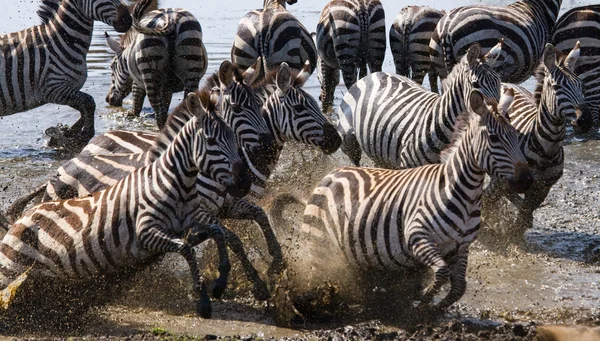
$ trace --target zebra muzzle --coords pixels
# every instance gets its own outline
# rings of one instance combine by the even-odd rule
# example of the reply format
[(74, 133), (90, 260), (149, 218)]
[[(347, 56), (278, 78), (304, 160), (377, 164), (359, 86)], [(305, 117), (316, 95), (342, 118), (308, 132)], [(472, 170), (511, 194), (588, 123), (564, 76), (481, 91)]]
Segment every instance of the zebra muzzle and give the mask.
[(127, 7), (122, 4), (116, 6), (117, 15), (115, 20), (113, 24), (114, 29), (118, 32), (126, 32), (131, 28), (132, 24), (132, 18)]
[(322, 150), (324, 154), (328, 155), (333, 153), (339, 149), (342, 143), (342, 140), (336, 129), (331, 125), (329, 124), (324, 126), (323, 133), (323, 137), (321, 141), (318, 145), (321, 150)]
[(586, 133), (593, 127), (593, 119), (592, 112), (587, 105), (580, 105), (576, 107), (574, 120), (571, 123), (573, 127), (575, 133), (579, 134)]
[(232, 173), (233, 181), (226, 186), (227, 193), (236, 198), (242, 198), (248, 194), (252, 185), (252, 181), (250, 175), (249, 168), (245, 162), (234, 163)]
[(506, 180), (514, 192), (519, 193), (523, 193), (527, 191), (532, 185), (534, 181), (534, 177), (532, 172), (530, 168), (527, 163), (523, 162), (517, 162), (514, 167), (514, 176)]

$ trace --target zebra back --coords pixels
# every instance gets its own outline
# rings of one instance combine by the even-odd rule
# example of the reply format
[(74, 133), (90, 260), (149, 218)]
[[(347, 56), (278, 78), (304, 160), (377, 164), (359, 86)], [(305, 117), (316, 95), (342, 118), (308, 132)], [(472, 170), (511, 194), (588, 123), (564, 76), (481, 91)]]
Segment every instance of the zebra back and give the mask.
[(486, 52), (500, 39), (504, 37), (505, 43), (499, 63), (495, 67), (504, 82), (521, 83), (530, 77), (540, 58), (545, 45), (553, 28), (561, 6), (562, 0), (522, 0), (506, 6), (472, 5), (455, 8), (442, 17), (437, 26), (430, 43), (432, 61), (441, 78), (445, 78), (450, 69), (466, 51), (472, 43), (479, 42)]
[(580, 42), (581, 54), (573, 71), (582, 79), (586, 102), (592, 111), (594, 123), (596, 125), (600, 124), (600, 80), (597, 76), (600, 71), (600, 5), (589, 5), (571, 9), (558, 19), (552, 35), (552, 42), (558, 50), (567, 53), (573, 46), (576, 42)]

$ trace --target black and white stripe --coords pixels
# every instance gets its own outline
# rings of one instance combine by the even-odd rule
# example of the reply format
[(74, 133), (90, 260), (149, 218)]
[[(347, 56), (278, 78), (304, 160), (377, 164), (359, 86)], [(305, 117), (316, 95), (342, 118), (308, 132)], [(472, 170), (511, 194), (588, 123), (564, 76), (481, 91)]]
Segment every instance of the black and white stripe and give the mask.
[(586, 102), (592, 111), (595, 126), (600, 124), (600, 77), (597, 76), (600, 72), (600, 5), (589, 5), (587, 6), (573, 8), (558, 19), (552, 37), (552, 42), (560, 52), (566, 53), (573, 47), (576, 42), (580, 42), (581, 54), (575, 67), (574, 71), (583, 82), (584, 94)]
[[(313, 191), (305, 208), (303, 223), (298, 234), (299, 248), (293, 248), (291, 258), (299, 260), (289, 265), (301, 278), (303, 286), (319, 285), (337, 271), (357, 270), (358, 274), (369, 276), (373, 270), (391, 271), (424, 265), (433, 270), (435, 279), (423, 292), (422, 302), (430, 302), (441, 287), (450, 279), (451, 287), (447, 295), (435, 307), (443, 310), (461, 298), (466, 289), (466, 275), (468, 248), (478, 235), (480, 224), (481, 195), (486, 173), (508, 180), (517, 191), (525, 191), (532, 181), (532, 175), (519, 148), (518, 133), (505, 117), (485, 105), (483, 95), (474, 89), (470, 96), (470, 112), (464, 114), (457, 124), (453, 144), (444, 152), (443, 163), (402, 170), (349, 167), (340, 168), (326, 175)], [(506, 107), (509, 101), (502, 101), (501, 107)]]
[(483, 48), (484, 52), (493, 47), (499, 39), (504, 39), (504, 46), (502, 50), (502, 56), (495, 67), (504, 82), (519, 83), (529, 79), (539, 62), (545, 45), (549, 39), (559, 12), (562, 0), (522, 0), (506, 6), (474, 5), (455, 8), (442, 17), (437, 26), (430, 43), (432, 60), (441, 78), (445, 78), (452, 67), (473, 43), (479, 43)]
[(437, 71), (432, 65), (429, 50), (430, 41), (437, 24), (445, 12), (426, 6), (407, 6), (402, 9), (396, 17), (390, 29), (389, 34), (390, 46), (397, 74), (410, 78), (418, 84), (422, 84), (426, 73), (428, 74), (430, 87), (434, 92), (438, 92), (437, 77), (438, 79)]
[[(111, 187), (87, 197), (43, 203), (34, 207), (12, 225), (0, 244), (0, 282), (5, 287), (21, 274), (28, 271), (28, 276), (45, 276), (62, 280), (85, 280), (94, 279), (129, 268), (142, 265), (159, 255), (170, 252), (177, 252), (185, 258), (191, 270), (194, 291), (197, 296), (199, 313), (206, 317), (210, 316), (210, 300), (206, 291), (206, 284), (201, 280), (193, 248), (206, 233), (205, 226), (196, 223), (197, 217), (204, 213), (196, 188), (196, 178), (199, 171), (205, 172), (231, 192), (243, 196), (249, 191), (250, 185), (247, 166), (241, 157), (234, 133), (215, 113), (216, 101), (203, 97), (203, 102), (206, 112), (188, 121), (169, 147), (154, 163), (138, 169)], [(195, 94), (191, 94), (188, 99), (192, 106), (200, 106)], [(187, 240), (183, 238), (189, 231), (192, 235)], [(222, 235), (218, 227), (211, 226)]]
[(116, 54), (111, 65), (111, 86), (106, 100), (110, 105), (121, 106), (124, 98), (131, 92), (133, 93), (133, 114), (139, 117), (146, 94), (156, 115), (156, 120), (159, 128), (164, 127), (173, 93), (181, 91), (187, 93), (197, 90), (199, 82), (206, 72), (208, 59), (207, 53), (202, 40), (202, 31), (200, 23), (191, 13), (185, 10), (170, 8), (151, 11), (138, 18), (136, 16), (149, 1), (140, 1), (134, 8), (134, 18), (137, 24), (125, 34), (120, 43), (106, 34), (108, 44)]
[(574, 74), (572, 70), (576, 64), (579, 53), (578, 48), (573, 49), (567, 57), (563, 55), (549, 43), (545, 48), (541, 63), (536, 70), (537, 86), (533, 95), (520, 86), (504, 84), (504, 88), (511, 88), (515, 93), (515, 99), (510, 107), (509, 112), (511, 123), (520, 133), (520, 147), (528, 163), (534, 171), (535, 179), (535, 184), (525, 193), (523, 198), (517, 196), (504, 188), (500, 182), (494, 181), (492, 185), (492, 191), (485, 197), (495, 203), (499, 194), (504, 195), (512, 201), (518, 209), (520, 218), (518, 228), (522, 233), (512, 237), (521, 238), (525, 230), (533, 225), (533, 212), (542, 204), (552, 187), (562, 176), (564, 165), (564, 154), (563, 147), (567, 123), (570, 119), (574, 118), (573, 124), (584, 133), (592, 126), (592, 115), (585, 103), (581, 80)]
[(405, 77), (384, 72), (374, 73), (358, 81), (343, 98), (340, 108), (338, 130), (343, 134), (343, 150), (357, 166), (363, 150), (379, 167), (397, 169), (414, 167), (430, 163), (440, 163), (440, 153), (450, 141), (457, 117), (467, 109), (467, 102), (471, 89), (480, 89), (488, 99), (497, 101), (500, 96), (501, 81), (498, 75), (486, 62), (494, 63), (494, 59), (479, 55), (481, 50), (478, 44), (474, 44), (452, 71), (446, 80), (446, 90), (441, 96), (427, 90)]
[[(43, 0), (38, 12), (43, 24), (20, 31), (0, 36), (0, 117), (25, 111), (49, 103), (67, 105), (80, 112), (81, 118), (67, 130), (53, 129), (47, 132), (55, 138), (49, 144), (79, 151), (94, 135), (94, 119), (95, 103), (92, 96), (80, 91), (87, 78), (86, 56), (90, 46), (94, 20), (102, 21), (114, 27), (117, 31), (124, 32), (131, 26), (132, 21), (126, 6), (119, 0)], [(59, 137), (67, 138), (66, 142)]]
[(356, 83), (357, 79), (362, 78), (367, 75), (367, 64), (370, 72), (377, 72), (381, 71), (386, 49), (385, 16), (383, 6), (379, 0), (333, 0), (324, 7), (317, 26), (316, 37), (316, 44), (319, 58), (318, 67), (318, 73), (321, 84), (321, 99), (323, 112), (329, 112), (332, 108), (335, 87), (339, 84), (339, 73), (341, 69), (345, 86), (349, 88)]
[(310, 34), (302, 24), (290, 13), (284, 8), (282, 0), (265, 0), (263, 8), (249, 12), (239, 22), (231, 53), (231, 61), (244, 70), (254, 64), (258, 57), (262, 58), (264, 74), (257, 79), (262, 79), (264, 75), (280, 64), (286, 62), (293, 70), (301, 71), (306, 61), (310, 63), (311, 74), (316, 66), (317, 56), (316, 47)]

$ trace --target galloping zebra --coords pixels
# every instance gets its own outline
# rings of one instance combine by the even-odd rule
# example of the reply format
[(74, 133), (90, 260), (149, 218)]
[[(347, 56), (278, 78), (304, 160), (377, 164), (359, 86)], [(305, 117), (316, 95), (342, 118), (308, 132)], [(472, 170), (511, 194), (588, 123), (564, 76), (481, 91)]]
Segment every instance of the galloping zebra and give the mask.
[[(196, 223), (197, 216), (204, 213), (194, 184), (199, 171), (205, 172), (236, 196), (243, 196), (249, 191), (250, 185), (247, 166), (241, 157), (232, 131), (215, 113), (216, 100), (203, 96), (202, 100), (206, 111), (188, 122), (173, 141), (165, 153), (153, 163), (135, 171), (111, 187), (87, 197), (43, 203), (32, 208), (11, 227), (0, 244), (0, 283), (6, 287), (21, 273), (28, 272), (28, 276), (36, 276), (75, 280), (87, 280), (141, 266), (158, 255), (170, 252), (177, 252), (185, 258), (190, 268), (193, 282), (193, 288), (198, 300), (198, 312), (205, 317), (210, 317), (211, 307), (205, 284), (200, 277), (193, 248), (198, 242), (196, 235), (204, 234), (206, 227)], [(190, 94), (190, 101), (197, 100), (196, 94)], [(191, 240), (182, 238), (191, 231)], [(219, 230), (217, 225), (208, 228)], [(220, 289), (224, 289), (224, 283), (220, 283)]]
[(559, 51), (565, 52), (569, 51), (576, 42), (580, 41), (581, 54), (575, 67), (574, 71), (582, 81), (586, 102), (592, 111), (595, 125), (600, 124), (600, 79), (598, 75), (600, 72), (600, 5), (590, 5), (572, 9), (559, 18), (554, 29), (552, 37), (552, 42)]
[(502, 56), (495, 67), (504, 82), (521, 83), (529, 78), (538, 64), (545, 45), (548, 41), (559, 12), (563, 0), (522, 0), (506, 6), (474, 5), (455, 8), (442, 17), (435, 30), (430, 43), (432, 61), (441, 78), (446, 78), (450, 69), (466, 51), (470, 45), (476, 42), (486, 51), (494, 46), (499, 39), (504, 39), (504, 46), (502, 52)]
[(429, 43), (437, 24), (445, 12), (426, 6), (407, 6), (402, 9), (396, 17), (389, 31), (389, 37), (391, 50), (395, 65), (396, 73), (405, 77), (409, 77), (418, 84), (422, 84), (426, 73), (429, 75), (429, 83), (432, 91), (438, 92), (437, 80), (438, 76), (436, 69), (432, 67), (432, 63), (429, 52)]
[[(532, 175), (518, 146), (518, 133), (505, 116), (488, 109), (480, 92), (474, 89), (470, 96), (470, 111), (463, 114), (455, 126), (452, 144), (443, 152), (443, 164), (433, 164), (405, 170), (392, 170), (372, 168), (345, 167), (335, 170), (324, 177), (314, 190), (308, 201), (298, 239), (299, 248), (292, 248), (290, 265), (305, 286), (320, 284), (332, 274), (341, 270), (347, 274), (348, 267), (340, 266), (338, 260), (368, 277), (372, 270), (382, 269), (386, 271), (425, 265), (434, 271), (434, 280), (423, 292), (422, 302), (430, 302), (443, 284), (450, 280), (452, 289), (434, 308), (445, 309), (462, 297), (466, 289), (465, 279), (469, 246), (477, 236), (480, 225), (481, 196), (486, 173), (508, 180), (516, 191), (522, 192), (531, 185)], [(502, 98), (499, 110), (504, 110), (510, 103), (508, 96)], [(281, 220), (279, 211), (274, 211), (272, 217), (276, 223)]]
[(552, 187), (562, 176), (564, 164), (564, 155), (563, 146), (567, 121), (571, 117), (575, 117), (574, 125), (584, 132), (588, 130), (592, 124), (591, 112), (587, 107), (584, 99), (581, 81), (572, 71), (577, 62), (578, 48), (573, 49), (566, 58), (550, 44), (547, 44), (541, 62), (536, 71), (537, 85), (533, 96), (524, 88), (506, 83), (503, 88), (512, 88), (516, 94), (515, 99), (510, 108), (509, 113), (511, 124), (521, 133), (519, 145), (528, 163), (534, 171), (535, 183), (529, 190), (525, 192), (522, 198), (505, 189), (503, 185), (497, 181), (492, 182), (491, 192), (486, 193), (486, 200), (491, 200), (493, 206), (497, 201), (499, 195), (504, 195), (514, 203), (518, 210), (520, 225), (514, 235), (517, 239), (523, 237), (525, 229), (533, 227), (533, 213), (544, 201)]
[(81, 117), (70, 128), (63, 131), (57, 128), (47, 130), (47, 134), (51, 136), (50, 145), (79, 151), (94, 135), (94, 121), (95, 103), (92, 96), (80, 91), (87, 78), (86, 56), (90, 46), (94, 20), (102, 21), (121, 32), (127, 31), (133, 22), (126, 7), (120, 0), (43, 0), (37, 13), (43, 23), (25, 30), (0, 36), (0, 117), (29, 110), (48, 103), (67, 105), (80, 112)]
[(286, 10), (282, 0), (265, 0), (263, 8), (249, 12), (239, 22), (231, 53), (231, 61), (244, 70), (254, 64), (258, 57), (262, 57), (264, 75), (278, 65), (285, 61), (293, 70), (302, 70), (305, 62), (309, 61), (311, 75), (316, 66), (317, 58), (316, 47), (310, 34), (302, 24), (290, 13)]
[(359, 79), (367, 75), (367, 64), (371, 73), (381, 71), (386, 49), (385, 20), (384, 8), (379, 0), (332, 0), (322, 11), (317, 27), (316, 40), (319, 61), (317, 70), (321, 84), (321, 91), (322, 111), (327, 113), (332, 110), (335, 87), (339, 84), (339, 73), (341, 69), (345, 86), (349, 88), (357, 82), (357, 70), (359, 70)]
[(139, 116), (146, 94), (155, 113), (158, 127), (162, 129), (166, 120), (173, 93), (181, 91), (188, 92), (197, 90), (199, 81), (206, 72), (208, 59), (206, 50), (202, 40), (202, 30), (200, 24), (194, 16), (186, 10), (170, 8), (156, 10), (140, 15), (149, 1), (139, 1), (134, 8), (134, 18), (140, 21), (121, 38), (120, 44), (105, 32), (108, 45), (116, 54), (111, 65), (111, 86), (106, 100), (110, 105), (121, 106), (124, 98), (131, 92), (133, 93), (133, 115)]
[(467, 102), (471, 89), (480, 89), (488, 99), (499, 100), (501, 84), (500, 78), (487, 63), (494, 63), (495, 59), (481, 55), (481, 47), (475, 43), (452, 71), (446, 80), (446, 90), (441, 96), (427, 90), (405, 77), (384, 72), (374, 73), (358, 81), (345, 95), (340, 106), (340, 110), (338, 130), (342, 133), (343, 139), (342, 151), (348, 155), (355, 165), (359, 165), (362, 149), (380, 168), (409, 168), (431, 163), (440, 163), (440, 153), (450, 141), (457, 117), (467, 109)]

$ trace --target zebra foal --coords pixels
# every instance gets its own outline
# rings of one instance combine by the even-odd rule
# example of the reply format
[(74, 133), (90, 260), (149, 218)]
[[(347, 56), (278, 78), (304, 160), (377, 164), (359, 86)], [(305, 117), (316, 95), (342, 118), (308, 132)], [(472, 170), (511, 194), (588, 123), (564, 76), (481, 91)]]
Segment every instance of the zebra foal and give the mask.
[(383, 72), (371, 74), (357, 82), (345, 95), (340, 106), (338, 129), (343, 137), (342, 151), (348, 155), (355, 165), (358, 165), (363, 151), (372, 159), (378, 167), (399, 169), (440, 162), (440, 152), (449, 143), (457, 117), (467, 109), (467, 104), (471, 89), (480, 89), (488, 99), (497, 100), (500, 96), (501, 83), (498, 74), (487, 64), (496, 61), (488, 55), (482, 55), (480, 45), (474, 44), (452, 71), (446, 80), (446, 90), (441, 96), (425, 89), (406, 77)]
[(121, 106), (124, 98), (131, 92), (133, 93), (133, 115), (139, 116), (146, 94), (156, 115), (156, 121), (159, 129), (164, 126), (173, 93), (183, 91), (187, 94), (198, 89), (198, 85), (207, 68), (208, 56), (202, 40), (202, 31), (200, 23), (191, 13), (185, 10), (172, 8), (155, 10), (145, 13), (144, 9), (151, 1), (140, 1), (133, 7), (134, 19), (139, 20), (118, 42), (105, 33), (108, 45), (115, 53), (111, 66), (111, 85), (105, 101), (114, 106)]
[(381, 71), (386, 49), (385, 20), (384, 8), (379, 0), (333, 0), (324, 7), (317, 26), (316, 37), (316, 45), (319, 59), (317, 72), (321, 83), (321, 93), (322, 111), (326, 113), (332, 110), (335, 87), (339, 84), (339, 73), (341, 69), (345, 86), (349, 88), (357, 82), (357, 70), (359, 70), (358, 78), (366, 77), (368, 64), (370, 72), (377, 72)]
[(437, 71), (433, 66), (429, 53), (429, 43), (437, 24), (445, 12), (426, 6), (407, 6), (402, 9), (395, 19), (390, 29), (389, 34), (390, 47), (394, 61), (396, 73), (405, 77), (409, 77), (418, 84), (422, 84), (426, 73), (429, 75), (429, 81), (430, 87), (433, 92), (438, 92)]
[(430, 52), (433, 64), (441, 78), (446, 78), (452, 67), (473, 43), (479, 43), (485, 51), (492, 48), (498, 40), (504, 39), (502, 55), (494, 67), (500, 75), (503, 82), (521, 83), (530, 78), (540, 59), (545, 45), (549, 40), (563, 0), (522, 0), (506, 6), (474, 5), (459, 7), (450, 11), (441, 18), (437, 25), (430, 42)]
[(80, 91), (87, 78), (86, 56), (90, 46), (94, 20), (99, 20), (113, 27), (120, 32), (127, 31), (133, 22), (126, 6), (119, 0), (43, 0), (37, 12), (42, 24), (17, 32), (0, 35), (0, 116), (10, 115), (32, 109), (48, 103), (67, 105), (80, 112), (81, 117), (69, 129), (51, 128), (45, 132), (51, 137), (49, 145), (79, 151), (94, 135), (94, 119), (95, 103), (92, 96)]
[(593, 119), (596, 126), (600, 124), (600, 79), (598, 75), (600, 72), (600, 5), (589, 5), (571, 9), (557, 20), (552, 37), (552, 42), (558, 50), (564, 53), (570, 50), (576, 42), (580, 42), (581, 53), (573, 70), (581, 79), (583, 83), (584, 94), (586, 102), (592, 111)]
[[(203, 237), (207, 227), (196, 224), (196, 218), (204, 212), (195, 186), (198, 171), (205, 172), (232, 193), (243, 196), (248, 192), (250, 185), (247, 166), (242, 159), (233, 133), (215, 112), (216, 101), (202, 95), (201, 99), (206, 111), (188, 122), (165, 152), (152, 164), (138, 169), (111, 187), (92, 194), (88, 197), (42, 203), (27, 211), (9, 230), (0, 243), (0, 283), (5, 286), (27, 270), (29, 276), (82, 280), (90, 279), (140, 266), (159, 255), (169, 252), (177, 252), (185, 258), (190, 268), (193, 282), (193, 288), (198, 300), (197, 311), (204, 317), (211, 317), (211, 303), (206, 291), (206, 284), (200, 279), (193, 248)], [(195, 93), (188, 96), (189, 106), (199, 106)], [(220, 277), (217, 292), (222, 292), (225, 282)], [(227, 262), (222, 269), (227, 272), (229, 266)], [(216, 226), (216, 233), (224, 233)], [(189, 231), (190, 239), (183, 238)]]
[[(501, 99), (499, 108), (487, 108), (481, 91), (473, 90), (469, 98), (470, 108), (457, 122), (451, 145), (443, 153), (442, 163), (403, 170), (345, 167), (335, 170), (324, 177), (314, 190), (308, 201), (298, 239), (301, 246), (301, 250), (292, 249), (290, 267), (295, 268), (302, 284), (307, 286), (316, 285), (330, 274), (339, 271), (337, 257), (359, 273), (369, 276), (371, 270), (397, 270), (408, 267), (428, 266), (434, 273), (434, 280), (423, 292), (422, 302), (430, 302), (443, 284), (450, 280), (452, 289), (434, 308), (445, 309), (462, 297), (466, 289), (466, 275), (468, 248), (477, 236), (480, 225), (481, 196), (486, 173), (507, 180), (517, 192), (522, 192), (532, 184), (532, 174), (518, 146), (518, 134), (501, 111), (506, 109), (511, 99), (508, 94)], [(280, 221), (279, 211), (274, 211), (273, 219)]]

